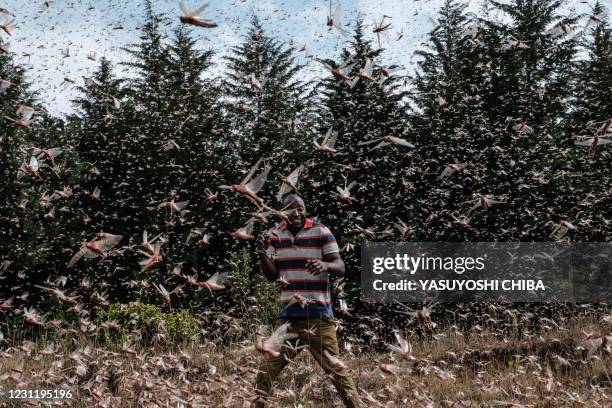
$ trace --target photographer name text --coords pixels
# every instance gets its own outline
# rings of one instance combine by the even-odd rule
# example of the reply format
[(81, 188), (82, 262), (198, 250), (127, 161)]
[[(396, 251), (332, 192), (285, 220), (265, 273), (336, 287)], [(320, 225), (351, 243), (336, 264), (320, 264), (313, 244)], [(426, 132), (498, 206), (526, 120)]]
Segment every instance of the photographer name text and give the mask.
[(377, 291), (413, 291), (417, 290), (432, 291), (532, 291), (545, 291), (545, 286), (542, 280), (532, 280), (528, 279), (512, 280), (500, 280), (496, 279), (484, 280), (408, 280), (404, 279), (397, 282), (385, 282), (382, 280), (378, 279), (373, 281), (373, 288)]

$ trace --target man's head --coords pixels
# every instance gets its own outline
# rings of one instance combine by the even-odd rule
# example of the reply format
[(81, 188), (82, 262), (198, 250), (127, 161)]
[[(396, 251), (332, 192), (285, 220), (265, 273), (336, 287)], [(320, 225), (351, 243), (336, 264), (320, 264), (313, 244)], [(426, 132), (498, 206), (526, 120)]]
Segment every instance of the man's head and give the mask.
[(287, 209), (291, 209), (295, 210), (288, 217), (290, 223), (293, 227), (297, 228), (301, 228), (304, 224), (306, 220), (307, 215), (303, 199), (298, 195), (293, 193), (286, 196), (283, 200), (283, 207)]

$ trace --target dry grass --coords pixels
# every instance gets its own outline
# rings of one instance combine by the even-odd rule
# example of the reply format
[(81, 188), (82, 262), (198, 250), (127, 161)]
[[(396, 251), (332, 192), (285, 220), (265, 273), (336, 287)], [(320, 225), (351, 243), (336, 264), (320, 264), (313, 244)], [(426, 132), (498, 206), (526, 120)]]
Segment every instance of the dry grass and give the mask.
[[(428, 405), (466, 407), (509, 406), (513, 403), (536, 407), (592, 406), (597, 407), (612, 407), (612, 358), (608, 346), (589, 359), (579, 345), (591, 331), (594, 337), (610, 334), (609, 323), (581, 318), (570, 320), (562, 327), (552, 327), (541, 335), (502, 336), (493, 327), (475, 329), (467, 336), (451, 328), (437, 333), (428, 340), (413, 341), (415, 361), (402, 359), (389, 353), (343, 354), (367, 406), (423, 407)], [(103, 347), (73, 333), (66, 333), (65, 338), (55, 340), (59, 350), (46, 354), (40, 352), (49, 344), (32, 344), (20, 341), (0, 354), (0, 388), (45, 388), (70, 387), (76, 391), (73, 405), (81, 407), (102, 406), (122, 407), (153, 406), (190, 406), (248, 406), (254, 397), (253, 388), (256, 367), (260, 358), (254, 351), (245, 349), (251, 343), (222, 348), (213, 344), (186, 344), (175, 350), (134, 346), (119, 346)], [(270, 402), (270, 406), (333, 406), (340, 403), (330, 381), (306, 351), (301, 353), (282, 373)], [(384, 374), (378, 367), (379, 363), (392, 364), (398, 367), (398, 375)]]

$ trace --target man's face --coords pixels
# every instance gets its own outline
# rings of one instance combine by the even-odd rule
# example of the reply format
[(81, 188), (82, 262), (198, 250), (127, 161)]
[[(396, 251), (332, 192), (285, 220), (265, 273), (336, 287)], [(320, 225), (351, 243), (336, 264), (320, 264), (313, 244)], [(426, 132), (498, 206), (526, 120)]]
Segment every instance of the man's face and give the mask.
[(297, 227), (301, 228), (304, 224), (306, 220), (306, 212), (304, 204), (298, 200), (291, 202), (288, 208), (294, 210), (293, 212), (289, 214), (288, 218), (290, 223), (293, 227)]

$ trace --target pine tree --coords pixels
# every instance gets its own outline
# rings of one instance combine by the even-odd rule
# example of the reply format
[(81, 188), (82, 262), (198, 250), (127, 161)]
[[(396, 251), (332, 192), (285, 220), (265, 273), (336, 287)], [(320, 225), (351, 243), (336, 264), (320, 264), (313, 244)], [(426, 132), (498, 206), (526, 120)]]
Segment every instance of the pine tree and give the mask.
[(122, 199), (132, 218), (130, 233), (140, 235), (147, 226), (157, 232), (167, 232), (172, 229), (173, 224), (166, 224), (168, 214), (156, 209), (160, 203), (173, 200), (180, 201), (189, 200), (180, 189), (181, 185), (175, 185), (175, 157), (180, 145), (174, 136), (180, 124), (189, 121), (188, 112), (183, 112), (179, 101), (184, 90), (172, 88), (171, 84), (181, 72), (170, 72), (172, 65), (170, 54), (160, 27), (161, 18), (154, 12), (151, 3), (146, 1), (145, 22), (141, 28), (141, 41), (126, 48), (127, 52), (132, 55), (132, 60), (123, 64), (135, 69), (136, 76), (127, 83), (129, 98), (124, 110), (125, 131), (124, 142), (130, 168), (117, 182), (125, 186)]
[[(612, 106), (609, 91), (612, 81), (611, 57), (612, 47), (612, 31), (609, 27), (609, 22), (605, 19), (592, 25), (580, 38), (580, 43), (588, 58), (576, 61), (576, 74), (572, 81), (573, 89), (569, 104), (571, 108), (560, 142), (562, 148), (557, 163), (558, 184), (563, 193), (555, 197), (552, 218), (553, 222), (562, 219), (568, 220), (578, 226), (578, 230), (573, 232), (573, 239), (587, 241), (609, 241), (612, 228), (609, 222), (609, 209), (612, 205), (612, 193), (609, 187), (612, 182), (612, 175), (606, 170), (612, 166), (612, 151), (609, 145), (599, 144), (593, 152), (591, 145), (580, 146), (575, 143), (589, 136), (601, 135), (601, 130), (609, 119)], [(596, 15), (604, 10), (598, 1), (590, 13)], [(577, 134), (583, 138), (575, 138)]]
[[(430, 33), (424, 49), (416, 52), (420, 59), (413, 81), (414, 89), (411, 95), (412, 109), (410, 120), (415, 129), (415, 137), (418, 144), (415, 154), (420, 160), (408, 181), (411, 189), (398, 204), (406, 207), (406, 219), (414, 228), (414, 239), (418, 241), (434, 241), (460, 238), (447, 228), (454, 216), (461, 216), (456, 204), (471, 198), (466, 196), (473, 184), (472, 180), (459, 175), (445, 180), (438, 179), (444, 168), (450, 164), (479, 163), (481, 151), (488, 149), (498, 142), (489, 130), (491, 123), (485, 109), (485, 97), (490, 93), (491, 65), (485, 54), (486, 48), (484, 44), (488, 32), (483, 32), (482, 22), (467, 15), (465, 11), (466, 5), (452, 0), (447, 0), (440, 10), (436, 27)], [(484, 157), (484, 164), (490, 165), (496, 159)]]
[[(0, 54), (0, 78), (6, 88), (1, 102), (0, 143), (1, 160), (0, 203), (0, 248), (3, 274), (3, 292), (0, 296), (5, 298), (31, 291), (32, 295), (27, 301), (32, 305), (40, 301), (40, 293), (31, 286), (56, 277), (62, 273), (63, 251), (69, 244), (71, 230), (74, 225), (73, 185), (77, 180), (74, 164), (76, 155), (67, 145), (69, 141), (62, 121), (48, 114), (24, 78), (25, 70), (13, 61), (13, 53)], [(18, 117), (16, 111), (19, 106), (33, 107), (34, 111), (27, 127), (21, 127), (7, 119)], [(50, 148), (60, 148), (64, 151), (56, 157), (50, 156)], [(22, 171), (35, 160), (39, 166)]]
[[(549, 0), (529, 1), (516, 1), (510, 4), (492, 3), (513, 18), (513, 22), (506, 30), (518, 39), (528, 41), (516, 55), (503, 57), (507, 65), (500, 71), (506, 82), (505, 87), (516, 87), (516, 91), (509, 94), (512, 104), (507, 104), (509, 117), (522, 119), (533, 127), (534, 131), (531, 137), (522, 137), (523, 149), (515, 161), (520, 164), (509, 175), (516, 181), (510, 186), (519, 185), (511, 191), (515, 208), (523, 208), (515, 222), (521, 227), (523, 239), (548, 240), (553, 226), (563, 220), (570, 220), (579, 225), (578, 230), (572, 233), (568, 239), (577, 240), (601, 240), (606, 235), (595, 229), (581, 227), (593, 224), (605, 226), (605, 203), (610, 200), (606, 185), (607, 181), (590, 168), (586, 158), (578, 148), (572, 146), (562, 123), (570, 114), (569, 106), (575, 70), (572, 60), (576, 54), (576, 37), (571, 35), (552, 35), (548, 27), (562, 24), (569, 27), (578, 23), (576, 16), (565, 17), (556, 15), (562, 2)], [(604, 206), (592, 205), (588, 196), (594, 193)], [(602, 156), (602, 166), (610, 162), (608, 157)], [(507, 49), (518, 48), (510, 45)]]
[[(207, 189), (214, 189), (227, 161), (222, 154), (224, 145), (217, 140), (224, 131), (221, 109), (218, 103), (219, 87), (205, 75), (211, 64), (212, 52), (198, 50), (187, 28), (179, 26), (171, 40), (166, 43), (160, 30), (158, 17), (148, 2), (141, 41), (127, 48), (133, 59), (125, 64), (135, 69), (136, 76), (126, 81), (115, 79), (108, 61), (104, 60), (87, 87), (81, 87), (83, 97), (76, 101), (80, 109), (79, 116), (73, 120), (79, 125), (83, 170), (82, 203), (91, 227), (83, 229), (82, 235), (91, 234), (90, 228), (103, 229), (108, 232), (123, 235), (125, 245), (131, 243), (132, 250), (122, 251), (111, 259), (80, 263), (77, 267), (91, 272), (92, 282), (103, 281), (111, 283), (107, 292), (110, 299), (131, 299), (139, 294), (118, 283), (126, 279), (147, 280), (172, 287), (185, 282), (169, 272), (183, 265), (186, 270), (199, 269), (204, 260), (206, 265), (224, 257), (220, 240), (212, 242), (206, 251), (198, 238), (187, 239), (193, 229), (204, 229), (213, 236), (210, 220), (212, 208), (204, 204)], [(146, 230), (150, 238), (161, 235), (156, 244), (161, 244), (161, 261), (144, 273), (139, 272), (138, 262), (145, 256), (135, 250), (141, 248), (142, 233)], [(185, 210), (178, 213), (160, 205), (172, 202), (190, 201)], [(156, 301), (157, 294), (154, 287), (148, 286), (141, 298), (146, 301)], [(91, 197), (96, 187), (100, 188), (100, 198)], [(196, 301), (207, 294), (199, 292), (201, 296), (191, 297)], [(224, 230), (224, 218), (217, 227)], [(124, 265), (117, 269), (117, 263)]]
[[(482, 35), (479, 21), (475, 19), (470, 20), (465, 12), (466, 4), (448, 0), (441, 7), (436, 27), (429, 33), (429, 40), (424, 49), (414, 52), (420, 59), (416, 73), (412, 82), (417, 93), (413, 100), (418, 115), (411, 116), (416, 127), (428, 129), (428, 132), (419, 132), (424, 142), (432, 142), (431, 137), (439, 137), (449, 129), (466, 125), (466, 116), (477, 115), (482, 111), (483, 102), (480, 97), (486, 84), (487, 61), (482, 54), (482, 45), (478, 36)], [(421, 117), (426, 123), (420, 122)]]
[(185, 197), (176, 197), (169, 169), (170, 161), (166, 154), (165, 147), (173, 147), (172, 141), (176, 126), (176, 121), (168, 120), (172, 107), (176, 107), (171, 95), (176, 94), (177, 90), (170, 89), (168, 83), (170, 59), (160, 26), (161, 18), (154, 12), (151, 2), (147, 1), (145, 5), (145, 22), (141, 27), (140, 41), (123, 49), (132, 56), (132, 60), (121, 63), (135, 70), (135, 75), (127, 84), (128, 101), (123, 109), (124, 133), (124, 148), (130, 168), (116, 182), (122, 185), (122, 200), (125, 208), (130, 210), (125, 215), (133, 220), (129, 224), (132, 229), (131, 234), (141, 233), (148, 223), (161, 228), (164, 223), (160, 212), (153, 210), (158, 204), (171, 196), (179, 201), (183, 201)]
[[(70, 119), (79, 135), (77, 145), (81, 158), (81, 183), (80, 200), (82, 220), (73, 248), (78, 251), (78, 242), (91, 239), (94, 233), (102, 231), (123, 236), (122, 245), (140, 244), (144, 229), (154, 236), (163, 231), (165, 216), (156, 207), (167, 194), (172, 175), (168, 173), (162, 147), (169, 138), (164, 117), (167, 113), (169, 90), (167, 84), (169, 60), (159, 28), (159, 18), (153, 11), (151, 3), (147, 2), (141, 41), (125, 48), (133, 59), (123, 63), (136, 71), (137, 77), (122, 81), (114, 76), (110, 62), (103, 57), (92, 78), (86, 78), (85, 86), (80, 87), (81, 97), (74, 101), (79, 113)], [(138, 276), (138, 263), (144, 257), (135, 250), (129, 250), (101, 259), (80, 261), (73, 269), (83, 271), (95, 286), (95, 290), (112, 300), (117, 299), (132, 300), (138, 293), (119, 283)], [(151, 271), (148, 277), (154, 276), (157, 272)], [(99, 287), (108, 287), (100, 292)]]
[[(112, 214), (118, 209), (113, 207), (117, 199), (114, 193), (114, 178), (119, 178), (127, 169), (124, 159), (121, 155), (123, 133), (120, 125), (122, 120), (120, 105), (125, 95), (122, 85), (123, 80), (116, 78), (113, 73), (113, 67), (108, 59), (102, 57), (98, 68), (90, 78), (85, 78), (85, 85), (78, 88), (82, 95), (73, 101), (79, 113), (70, 118), (76, 127), (75, 131), (78, 135), (78, 143), (77, 147), (83, 175), (80, 185), (82, 191), (81, 200), (87, 223), (110, 230), (114, 227), (112, 220), (108, 219), (107, 214)], [(99, 189), (99, 195), (93, 193)]]
[(511, 20), (510, 24), (500, 25), (489, 21), (489, 28), (494, 29), (499, 33), (501, 44), (491, 49), (494, 53), (490, 56), (494, 61), (497, 72), (493, 85), (502, 88), (501, 97), (496, 99), (493, 105), (499, 109), (497, 114), (526, 122), (532, 126), (553, 126), (559, 115), (564, 113), (564, 102), (570, 92), (569, 81), (572, 75), (572, 59), (575, 54), (575, 41), (571, 39), (560, 39), (549, 34), (547, 28), (556, 23), (571, 24), (576, 21), (577, 17), (560, 17), (558, 11), (563, 2), (558, 0), (514, 0), (509, 2), (490, 1), (492, 5), (506, 14)]
[[(73, 135), (74, 143), (78, 156), (78, 167), (80, 179), (75, 199), (78, 204), (78, 223), (73, 232), (69, 255), (64, 261), (63, 266), (65, 270), (71, 256), (79, 249), (82, 242), (92, 240), (95, 233), (104, 232), (122, 235), (124, 244), (129, 238), (125, 220), (131, 220), (131, 209), (124, 205), (123, 197), (129, 192), (122, 183), (133, 166), (133, 160), (128, 154), (126, 137), (129, 133), (125, 114), (126, 92), (123, 79), (118, 78), (114, 75), (112, 63), (106, 58), (102, 57), (96, 70), (90, 77), (84, 78), (84, 84), (78, 87), (80, 94), (73, 102), (76, 112), (68, 118), (68, 127)], [(73, 267), (87, 280), (92, 283), (92, 289), (81, 289), (89, 294), (83, 296), (83, 302), (89, 302), (95, 290), (104, 296), (111, 294), (112, 298), (120, 296), (130, 299), (119, 283), (116, 264), (122, 257), (113, 256), (104, 259), (94, 260), (82, 260)], [(110, 293), (99, 288), (110, 287)]]
[(165, 79), (167, 75), (166, 69), (168, 60), (168, 56), (164, 49), (164, 37), (159, 26), (161, 19), (154, 11), (150, 0), (146, 0), (145, 5), (145, 22), (141, 27), (141, 41), (122, 48), (127, 53), (132, 56), (132, 60), (121, 64), (135, 69), (139, 76), (131, 82), (130, 87), (137, 96), (139, 103), (138, 110), (141, 115), (152, 120), (151, 129), (159, 131), (162, 113), (167, 103), (164, 97), (166, 93)]
[[(380, 231), (390, 226), (389, 216), (394, 212), (394, 193), (400, 191), (406, 169), (413, 165), (409, 148), (391, 145), (372, 151), (381, 137), (390, 136), (412, 140), (407, 126), (404, 108), (401, 101), (405, 94), (401, 88), (401, 78), (393, 74), (383, 75), (381, 61), (383, 50), (373, 48), (371, 40), (365, 38), (363, 21), (358, 19), (351, 42), (342, 51), (339, 62), (324, 61), (328, 67), (344, 66), (350, 68), (347, 77), (356, 78), (369, 60), (372, 65), (372, 79), (341, 79), (331, 74), (317, 85), (319, 104), (317, 133), (311, 137), (320, 143), (324, 135), (331, 129), (338, 134), (335, 154), (316, 152), (308, 164), (308, 184), (304, 189), (309, 211), (330, 226), (339, 241), (353, 250), (346, 252), (346, 260), (351, 264), (356, 261), (354, 245), (366, 238), (359, 233), (359, 228), (368, 228)], [(355, 199), (348, 202), (342, 201), (336, 193), (338, 187), (342, 188), (356, 182), (351, 192)], [(396, 66), (384, 67), (390, 72)], [(372, 142), (366, 146), (362, 142)]]
[[(221, 210), (215, 205), (201, 205), (208, 192), (216, 189), (222, 174), (231, 162), (224, 151), (225, 143), (220, 136), (224, 134), (226, 127), (219, 99), (221, 90), (215, 79), (204, 79), (207, 70), (212, 66), (212, 51), (201, 51), (196, 49), (195, 41), (183, 26), (175, 31), (174, 39), (167, 48), (169, 59), (167, 69), (167, 87), (172, 91), (167, 99), (168, 105), (165, 112), (165, 124), (168, 129), (172, 129), (172, 141), (176, 143), (178, 148), (168, 150), (165, 154), (167, 156), (165, 173), (172, 176), (167, 179), (172, 183), (168, 186), (191, 200), (190, 212), (185, 218), (180, 229), (176, 229), (177, 238), (175, 242), (168, 240), (176, 259), (188, 261), (186, 267), (192, 266), (198, 268), (204, 255), (222, 257), (225, 252), (216, 240), (205, 252), (201, 245), (193, 244), (199, 241), (195, 239), (188, 245), (184, 243), (193, 228), (206, 228), (206, 233), (210, 234), (209, 221), (204, 221), (210, 218), (213, 210)], [(220, 228), (224, 226), (224, 220), (220, 220)]]
[(23, 192), (16, 180), (17, 171), (24, 160), (28, 160), (20, 150), (20, 146), (24, 146), (28, 139), (29, 130), (19, 128), (4, 118), (5, 116), (16, 117), (16, 106), (20, 103), (31, 103), (33, 97), (28, 91), (29, 86), (24, 79), (24, 69), (13, 62), (13, 53), (0, 53), (0, 79), (7, 81), (8, 88), (4, 90), (0, 102), (2, 119), (0, 123), (0, 152), (1, 156), (0, 165), (0, 251), (3, 260), (14, 262), (20, 258), (19, 254), (26, 249), (17, 243), (22, 241), (22, 233), (21, 216), (16, 206), (21, 200), (30, 198)]
[[(219, 203), (207, 203), (205, 199), (209, 193), (216, 190), (227, 174), (231, 174), (235, 161), (231, 153), (226, 152), (227, 144), (225, 137), (227, 126), (219, 100), (222, 90), (216, 79), (206, 79), (207, 71), (212, 65), (213, 52), (197, 50), (195, 41), (184, 27), (179, 27), (167, 48), (168, 62), (165, 68), (167, 89), (164, 126), (169, 138), (162, 141), (161, 156), (157, 164), (158, 174), (164, 175), (156, 184), (169, 192), (190, 201), (188, 212), (179, 218), (179, 222), (168, 222), (167, 214), (163, 214), (167, 238), (166, 247), (167, 254), (165, 262), (171, 267), (181, 263), (186, 270), (192, 268), (199, 271), (202, 266), (207, 269), (216, 268), (227, 258), (227, 237), (220, 231), (232, 231), (234, 215), (228, 208), (227, 217), (217, 215), (227, 209)], [(189, 239), (195, 229), (210, 237), (210, 243), (204, 246), (198, 236)]]
[(307, 84), (300, 77), (303, 66), (297, 64), (293, 48), (283, 46), (279, 41), (268, 36), (261, 25), (257, 17), (252, 16), (251, 26), (242, 43), (232, 48), (226, 59), (228, 65), (224, 84), (225, 96), (228, 102), (226, 106), (237, 156), (241, 158), (241, 164), (248, 166), (261, 157), (274, 158), (275, 163), (285, 155), (284, 150), (292, 150), (298, 143), (303, 143), (301, 117), (307, 106)]
[[(549, 27), (558, 22), (571, 24), (572, 18), (557, 16), (560, 2), (542, 0), (532, 1), (517, 0), (510, 3), (491, 2), (495, 9), (483, 9), (484, 17), (468, 24), (461, 5), (449, 0), (441, 10), (441, 29), (432, 35), (435, 52), (425, 54), (416, 83), (415, 102), (420, 103), (440, 87), (454, 86), (450, 98), (439, 105), (440, 114), (432, 113), (432, 108), (424, 107), (422, 116), (417, 115), (415, 122), (421, 129), (433, 131), (432, 140), (421, 156), (426, 158), (416, 178), (417, 197), (423, 198), (416, 218), (421, 240), (547, 240), (549, 230), (545, 227), (551, 216), (547, 210), (559, 196), (560, 184), (555, 180), (557, 163), (562, 156), (557, 140), (560, 136), (559, 122), (567, 113), (564, 101), (570, 96), (571, 60), (575, 52), (575, 41), (562, 41), (550, 35)], [(480, 195), (507, 202), (487, 210), (469, 209)], [(438, 177), (449, 164), (466, 165), (464, 169), (442, 179)], [(488, 17), (496, 8), (511, 17), (509, 23), (501, 23)], [(470, 223), (469, 229), (460, 222), (463, 215)], [(444, 44), (445, 39), (453, 38), (454, 32), (455, 44)], [(448, 55), (455, 55), (455, 67), (451, 64)]]
[[(571, 118), (569, 130), (575, 132), (581, 132), (585, 130), (594, 130), (596, 124), (609, 118), (612, 107), (612, 99), (608, 93), (612, 83), (612, 64), (611, 60), (612, 50), (612, 31), (609, 26), (609, 22), (605, 19), (601, 22), (594, 23), (581, 42), (589, 57), (578, 62), (577, 73), (573, 85), (573, 98)], [(591, 14), (596, 15), (604, 10), (598, 1), (593, 8)]]

